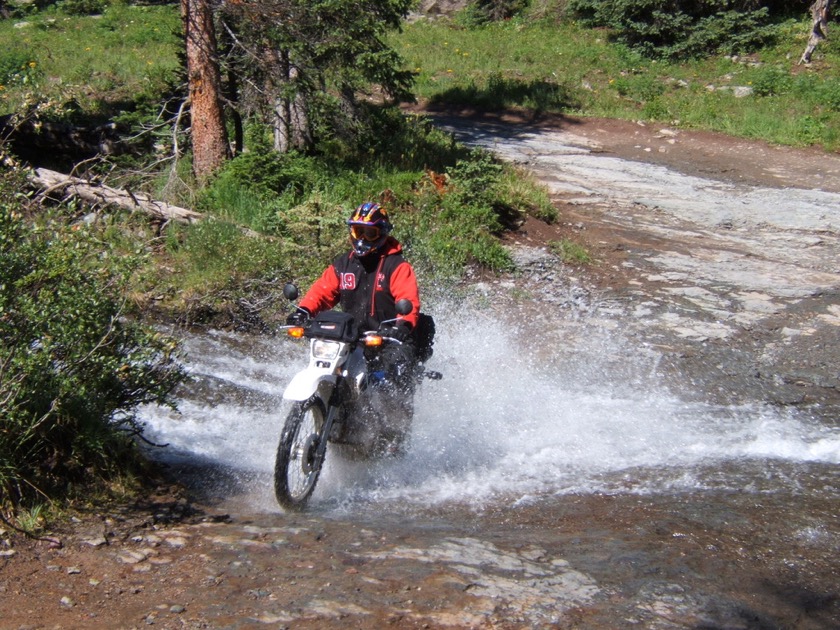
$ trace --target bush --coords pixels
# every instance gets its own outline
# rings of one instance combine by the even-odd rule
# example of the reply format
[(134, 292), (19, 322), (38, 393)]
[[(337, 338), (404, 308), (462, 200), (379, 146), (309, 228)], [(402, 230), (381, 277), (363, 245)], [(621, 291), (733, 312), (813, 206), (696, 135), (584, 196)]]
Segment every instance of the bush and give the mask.
[(168, 404), (171, 391), (185, 376), (177, 360), (177, 342), (124, 317), (125, 291), (134, 263), (116, 259), (82, 227), (65, 225), (60, 220), (34, 227), (23, 220), (21, 198), (14, 191), (22, 186), (5, 172), (0, 183), (0, 401), (0, 504), (11, 509), (36, 498), (60, 498), (72, 484), (85, 484), (121, 474), (129, 462), (137, 462), (132, 436), (140, 430), (133, 413), (139, 405), (149, 403)]
[(492, 22), (509, 19), (521, 13), (529, 6), (529, 0), (472, 0), (458, 17), (459, 22), (469, 27), (478, 26)]
[(756, 95), (761, 96), (778, 96), (790, 92), (793, 85), (793, 80), (789, 72), (784, 68), (772, 66), (765, 66), (757, 69), (753, 74), (752, 79), (752, 86)]
[(406, 235), (403, 240), (421, 266), (426, 264), (441, 276), (461, 274), (466, 264), (475, 264), (494, 270), (510, 269), (512, 265), (509, 254), (495, 237), (503, 231), (514, 215), (518, 218), (519, 212), (500, 202), (503, 184), (502, 167), (494, 162), (491, 155), (484, 151), (476, 150), (450, 168), (446, 176), (429, 173), (419, 189), (420, 198), (414, 201), (420, 213), (413, 213), (401, 220), (401, 233)]
[(108, 6), (108, 0), (64, 0), (57, 4), (66, 14), (80, 16), (102, 14)]
[(651, 58), (684, 59), (717, 53), (731, 54), (748, 52), (773, 42), (776, 32), (770, 21), (770, 9), (766, 6), (758, 8), (753, 0), (704, 0), (692, 3), (683, 3), (670, 0), (569, 0), (570, 14), (589, 27), (606, 27), (614, 30), (613, 38)]

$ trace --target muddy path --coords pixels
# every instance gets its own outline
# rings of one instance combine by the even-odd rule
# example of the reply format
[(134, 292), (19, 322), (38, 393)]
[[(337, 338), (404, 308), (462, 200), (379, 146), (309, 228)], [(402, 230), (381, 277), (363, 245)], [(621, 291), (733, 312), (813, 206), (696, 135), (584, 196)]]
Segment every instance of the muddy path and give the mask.
[[(840, 406), (840, 157), (773, 147), (728, 138), (614, 121), (560, 119), (541, 121), (440, 116), (437, 123), (527, 169), (548, 184), (562, 216), (556, 226), (527, 221), (509, 242), (519, 269), (505, 278), (476, 279), (468, 289), (476, 303), (504, 318), (530, 322), (524, 344), (550, 365), (546, 381), (575, 379), (580, 389), (570, 414), (581, 412), (604, 390), (638, 390), (639, 397), (613, 395), (598, 411), (548, 434), (524, 422), (479, 425), (495, 440), (532, 428), (524, 448), (497, 455), (510, 461), (500, 472), (489, 465), (466, 471), (473, 479), (463, 487), (431, 485), (439, 462), (420, 438), (401, 472), (414, 480), (408, 491), (363, 493), (345, 505), (354, 487), (324, 479), (327, 496), (305, 514), (286, 514), (253, 493), (270, 494), (270, 472), (217, 465), (209, 456), (167, 467), (179, 485), (163, 485), (142, 504), (81, 515), (45, 540), (29, 541), (5, 531), (0, 542), (0, 628), (541, 628), (834, 628), (840, 626), (840, 535), (837, 420)], [(597, 263), (583, 268), (561, 265), (549, 245), (566, 237), (586, 244)], [(253, 426), (271, 396), (247, 395), (241, 401)], [(558, 440), (573, 467), (552, 472), (550, 439)], [(653, 464), (628, 452), (648, 452), (655, 441), (667, 444)], [(215, 381), (215, 405), (241, 403)], [(491, 367), (482, 378), (499, 391), (506, 379)], [(742, 414), (753, 433), (715, 417)], [(458, 360), (440, 353), (444, 371), (457, 374)], [(528, 390), (507, 405), (525, 409), (532, 395)], [(246, 360), (260, 348), (237, 340)], [(619, 451), (626, 460), (598, 468), (591, 460), (613, 461)], [(417, 500), (431, 488), (444, 498)], [(236, 439), (253, 440), (246, 429), (236, 429)], [(548, 408), (565, 404), (546, 395)], [(214, 480), (211, 493), (198, 481)], [(446, 446), (458, 454), (457, 437)], [(623, 404), (639, 407), (626, 415)]]

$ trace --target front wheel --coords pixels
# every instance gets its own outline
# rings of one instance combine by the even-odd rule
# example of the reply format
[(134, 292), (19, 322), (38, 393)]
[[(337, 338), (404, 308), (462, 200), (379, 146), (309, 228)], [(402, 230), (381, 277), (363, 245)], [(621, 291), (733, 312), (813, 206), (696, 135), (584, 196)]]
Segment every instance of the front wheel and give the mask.
[(317, 447), (323, 437), (321, 433), (326, 415), (323, 403), (319, 398), (314, 397), (304, 402), (295, 403), (286, 419), (278, 447), (276, 457), (274, 482), (276, 499), (282, 507), (292, 510), (303, 510), (314, 489), (321, 470), (323, 459), (316, 458)]

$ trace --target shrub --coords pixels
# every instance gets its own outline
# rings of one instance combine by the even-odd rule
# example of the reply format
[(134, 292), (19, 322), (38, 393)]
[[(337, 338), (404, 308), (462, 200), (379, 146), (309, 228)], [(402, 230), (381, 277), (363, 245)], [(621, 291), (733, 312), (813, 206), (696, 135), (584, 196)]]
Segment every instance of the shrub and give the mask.
[(770, 23), (769, 7), (756, 8), (756, 3), (749, 0), (706, 0), (690, 3), (684, 3), (668, 0), (569, 0), (569, 12), (590, 27), (606, 27), (614, 30), (614, 39), (627, 45), (652, 58), (683, 59), (715, 53), (730, 54), (746, 52), (770, 43), (775, 37), (775, 29)]
[(529, 0), (472, 0), (463, 11), (459, 14), (458, 18), (459, 22), (469, 27), (474, 26), (478, 26), (492, 22), (509, 19), (521, 13), (529, 6)]
[(788, 93), (791, 89), (793, 85), (793, 80), (790, 74), (786, 69), (774, 66), (763, 66), (755, 71), (752, 75), (751, 83), (755, 94), (759, 96), (776, 96)]
[(149, 403), (168, 404), (171, 391), (185, 376), (177, 360), (177, 342), (124, 317), (125, 290), (135, 262), (113, 256), (83, 228), (56, 221), (36, 226), (24, 222), (19, 195), (14, 192), (20, 185), (6, 172), (0, 185), (0, 401), (0, 500), (6, 508), (19, 506), (37, 497), (60, 498), (70, 485), (88, 483), (123, 473), (128, 462), (137, 461), (132, 436), (140, 430), (133, 413), (139, 405)]
[(495, 237), (503, 231), (513, 215), (519, 216), (518, 211), (500, 202), (500, 191), (503, 185), (502, 167), (494, 161), (488, 152), (475, 150), (450, 168), (446, 177), (429, 174), (429, 179), (420, 185), (420, 198), (415, 201), (420, 212), (405, 218), (414, 225), (406, 225), (404, 243), (409, 245), (421, 264), (430, 265), (438, 275), (459, 275), (466, 264), (475, 264), (496, 270), (510, 269), (512, 265), (509, 254)]
[(94, 15), (103, 13), (108, 6), (108, 0), (64, 0), (59, 3), (59, 7), (67, 14), (80, 16), (89, 15)]

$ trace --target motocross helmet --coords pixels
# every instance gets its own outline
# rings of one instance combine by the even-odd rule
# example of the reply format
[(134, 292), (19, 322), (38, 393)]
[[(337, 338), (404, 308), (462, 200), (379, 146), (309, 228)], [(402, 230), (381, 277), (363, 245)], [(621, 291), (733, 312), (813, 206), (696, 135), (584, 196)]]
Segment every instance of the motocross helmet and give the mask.
[(373, 202), (365, 202), (356, 208), (347, 222), (349, 227), (350, 237), (353, 249), (357, 256), (362, 257), (380, 250), (384, 244), (392, 228), (391, 224), (388, 219), (387, 211), (378, 204)]

